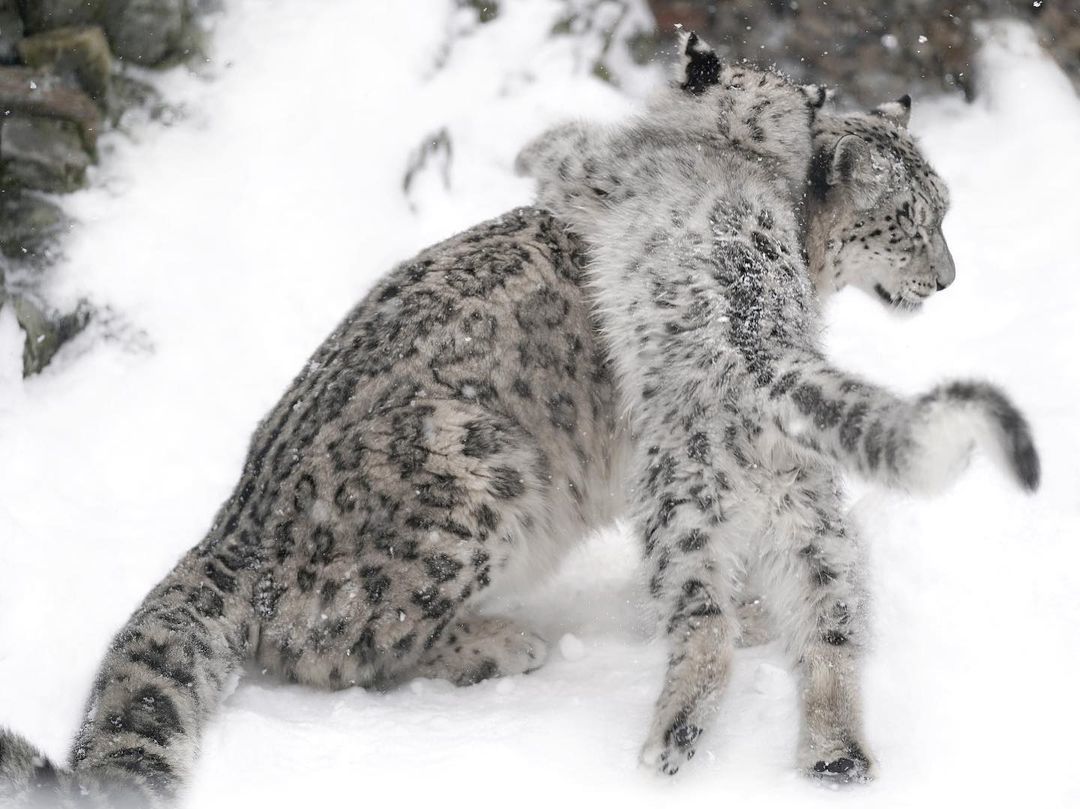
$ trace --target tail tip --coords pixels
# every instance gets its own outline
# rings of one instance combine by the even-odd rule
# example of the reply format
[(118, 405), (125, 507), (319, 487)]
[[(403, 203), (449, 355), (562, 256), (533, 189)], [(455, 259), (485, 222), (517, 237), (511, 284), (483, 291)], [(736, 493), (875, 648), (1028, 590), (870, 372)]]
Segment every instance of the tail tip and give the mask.
[(0, 798), (14, 798), (23, 794), (56, 788), (60, 772), (46, 755), (19, 735), (0, 727)]
[(1041, 482), (1041, 465), (1039, 456), (1032, 442), (1028, 439), (1015, 449), (1013, 455), (1013, 467), (1020, 484), (1027, 492), (1032, 493), (1037, 491)]
[(956, 382), (944, 387), (945, 394), (953, 401), (961, 403), (978, 402), (983, 406), (991, 421), (999, 430), (999, 442), (1006, 460), (1021, 487), (1030, 494), (1037, 491), (1041, 481), (1041, 466), (1029, 423), (1023, 414), (1002, 391), (990, 384), (978, 382)]

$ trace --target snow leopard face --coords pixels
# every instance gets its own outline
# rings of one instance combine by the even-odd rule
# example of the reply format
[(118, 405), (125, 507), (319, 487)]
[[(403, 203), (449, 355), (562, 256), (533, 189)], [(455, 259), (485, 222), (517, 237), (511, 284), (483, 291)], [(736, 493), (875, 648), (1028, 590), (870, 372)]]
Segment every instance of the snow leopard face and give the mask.
[(918, 309), (927, 298), (950, 285), (956, 276), (953, 260), (942, 232), (942, 220), (948, 208), (948, 189), (921, 154), (906, 127), (910, 110), (910, 98), (906, 96), (864, 114), (819, 114), (815, 124), (814, 153), (809, 180), (808, 233), (807, 245), (811, 269), (820, 293), (827, 294), (850, 284), (870, 293), (892, 308)]

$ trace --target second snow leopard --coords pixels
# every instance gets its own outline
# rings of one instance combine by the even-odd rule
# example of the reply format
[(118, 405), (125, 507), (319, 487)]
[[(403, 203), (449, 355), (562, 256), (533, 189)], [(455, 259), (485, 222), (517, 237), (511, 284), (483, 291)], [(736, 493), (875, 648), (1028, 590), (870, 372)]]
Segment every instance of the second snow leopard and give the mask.
[(819, 300), (814, 290), (855, 282), (892, 304), (913, 306), (952, 280), (953, 266), (939, 228), (946, 204), (944, 188), (903, 131), (909, 101), (902, 100), (865, 115), (814, 122), (825, 93), (743, 65), (725, 65), (692, 33), (683, 39), (680, 89), (659, 95), (640, 119), (614, 128), (572, 123), (547, 133), (521, 154), (518, 168), (539, 180), (539, 199), (587, 243), (588, 281), (635, 442), (628, 475), (632, 517), (670, 644), (668, 671), (641, 760), (671, 774), (690, 758), (724, 684), (739, 630), (734, 609), (745, 587), (762, 595), (801, 675), (802, 722), (799, 761), (806, 772), (840, 780), (867, 779), (874, 769), (861, 724), (858, 662), (866, 631), (857, 544), (842, 514), (841, 474), (846, 468), (888, 485), (915, 491), (937, 491), (962, 469), (976, 440), (985, 440), (1027, 490), (1038, 484), (1038, 460), (1026, 421), (1001, 392), (985, 383), (950, 383), (910, 402), (832, 368), (821, 352)]
[[(523, 208), (454, 237), (392, 270), (330, 335), (254, 434), (242, 474), (206, 536), (146, 598), (111, 644), (92, 689), (86, 716), (66, 766), (55, 765), (18, 735), (0, 730), (0, 804), (42, 799), (49, 805), (169, 804), (192, 770), (202, 728), (245, 665), (254, 662), (289, 680), (323, 688), (387, 686), (421, 675), (464, 683), (532, 670), (544, 660), (544, 642), (524, 628), (480, 612), (488, 596), (522, 588), (587, 531), (623, 513), (628, 489), (651, 492), (634, 503), (657, 595), (677, 648), (647, 756), (670, 773), (691, 753), (735, 634), (728, 602), (744, 560), (762, 555), (765, 570), (789, 573), (781, 594), (805, 596), (788, 634), (808, 676), (804, 766), (829, 777), (864, 772), (869, 762), (858, 730), (857, 699), (836, 678), (853, 670), (862, 603), (839, 598), (852, 593), (854, 545), (839, 516), (836, 458), (888, 483), (924, 484), (964, 458), (976, 427), (1009, 459), (1027, 486), (1037, 483), (1037, 462), (1023, 418), (986, 385), (951, 386), (913, 403), (898, 400), (829, 369), (815, 347), (816, 302), (799, 252), (805, 238), (819, 295), (852, 282), (905, 301), (933, 273), (951, 277), (930, 245), (942, 203), (937, 182), (898, 123), (904, 110), (890, 104), (872, 116), (816, 116), (815, 159), (808, 159), (811, 108), (802, 92), (755, 70), (722, 87), (720, 65), (703, 49), (692, 50), (681, 85), (648, 114), (626, 165), (609, 167), (625, 188), (594, 186), (621, 207), (620, 195), (665, 193), (684, 218), (647, 223), (637, 259), (655, 278), (639, 299), (642, 333), (598, 332), (591, 295), (599, 289), (580, 240), (547, 212)], [(896, 229), (888, 252), (862, 232), (876, 221), (886, 233), (894, 210), (906, 206), (910, 213)], [(672, 365), (624, 376), (650, 344)], [(719, 231), (696, 229), (696, 209), (716, 201)], [(814, 189), (804, 224), (796, 218), (801, 171)], [(555, 188), (579, 194), (581, 186), (544, 175), (545, 199), (559, 206)], [(636, 443), (622, 415), (613, 368), (640, 431)], [(596, 305), (608, 324), (626, 297), (601, 297)], [(651, 149), (665, 171), (633, 178)], [(591, 242), (599, 231), (569, 212)], [(666, 260), (686, 249), (687, 266)], [(684, 128), (679, 108), (698, 124)]]

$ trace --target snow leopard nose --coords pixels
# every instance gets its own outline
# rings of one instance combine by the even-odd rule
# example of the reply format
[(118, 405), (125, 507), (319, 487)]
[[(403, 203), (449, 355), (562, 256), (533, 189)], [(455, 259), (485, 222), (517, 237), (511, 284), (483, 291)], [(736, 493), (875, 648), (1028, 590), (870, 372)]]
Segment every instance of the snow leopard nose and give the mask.
[(937, 291), (945, 290), (955, 279), (955, 265), (950, 251), (943, 236), (940, 232), (933, 237), (931, 250), (932, 266), (936, 280)]

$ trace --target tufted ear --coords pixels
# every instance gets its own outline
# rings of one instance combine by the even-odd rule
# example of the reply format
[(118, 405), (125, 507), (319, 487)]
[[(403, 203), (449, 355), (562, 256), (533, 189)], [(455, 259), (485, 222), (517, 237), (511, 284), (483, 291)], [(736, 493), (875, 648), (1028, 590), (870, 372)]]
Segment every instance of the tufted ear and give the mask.
[(820, 85), (810, 84), (800, 85), (799, 88), (806, 97), (810, 106), (815, 109), (819, 109), (823, 107), (826, 102), (832, 99), (834, 95), (833, 91)]
[(721, 65), (720, 59), (708, 44), (692, 31), (681, 33), (679, 37), (679, 51), (680, 57), (676, 78), (682, 89), (692, 94), (700, 94), (713, 85), (718, 84)]
[(875, 205), (885, 190), (888, 180), (887, 172), (875, 162), (869, 143), (857, 135), (849, 134), (840, 138), (835, 147), (826, 172), (826, 181), (829, 186), (840, 186), (846, 190), (856, 208), (860, 210), (869, 209)]
[(910, 95), (905, 94), (895, 101), (882, 104), (871, 110), (872, 114), (885, 118), (900, 127), (906, 128), (910, 119), (911, 101)]

